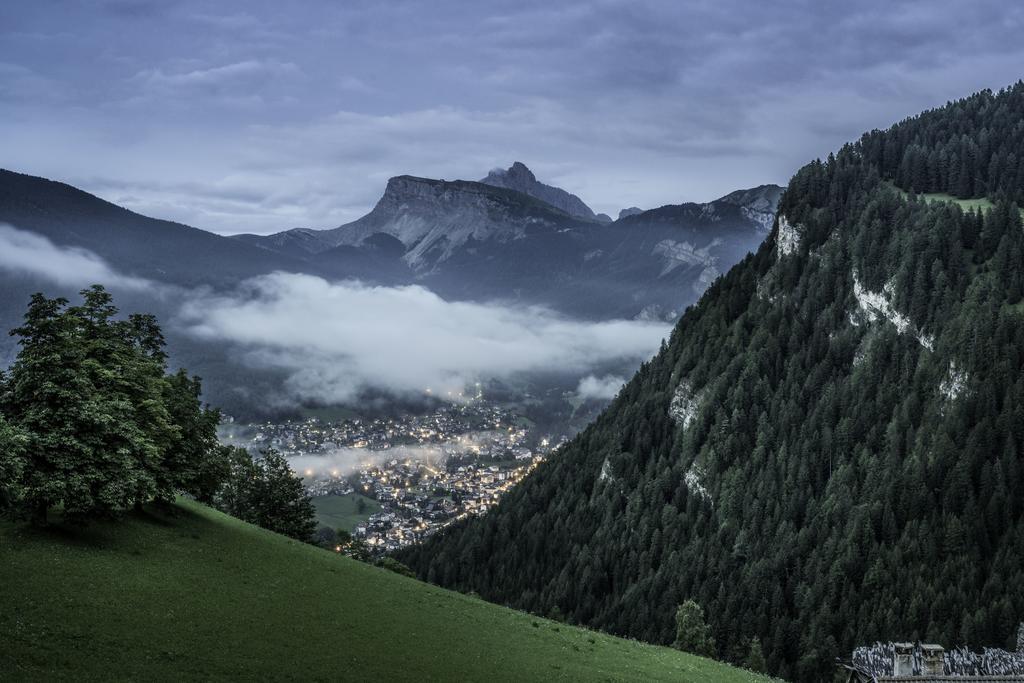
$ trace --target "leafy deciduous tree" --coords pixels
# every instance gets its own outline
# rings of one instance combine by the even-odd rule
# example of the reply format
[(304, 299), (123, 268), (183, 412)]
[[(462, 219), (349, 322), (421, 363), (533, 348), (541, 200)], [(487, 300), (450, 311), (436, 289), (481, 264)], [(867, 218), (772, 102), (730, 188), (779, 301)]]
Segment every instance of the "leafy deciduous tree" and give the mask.
[(705, 620), (703, 608), (690, 598), (678, 607), (676, 614), (676, 638), (673, 646), (681, 650), (708, 657), (713, 657), (715, 653), (715, 643), (710, 627)]
[(310, 541), (316, 528), (315, 510), (300, 478), (295, 475), (284, 456), (274, 449), (267, 449), (254, 459), (244, 449), (236, 448), (230, 453), (231, 472), (216, 501), (220, 508), (233, 516), (261, 527), (303, 541)]

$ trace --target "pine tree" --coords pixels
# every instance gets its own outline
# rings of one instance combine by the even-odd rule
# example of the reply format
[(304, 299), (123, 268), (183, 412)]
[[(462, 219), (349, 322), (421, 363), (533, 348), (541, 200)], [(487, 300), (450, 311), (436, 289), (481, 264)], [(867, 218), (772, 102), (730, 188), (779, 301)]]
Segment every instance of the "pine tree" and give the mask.
[(762, 648), (761, 643), (759, 638), (755, 637), (751, 639), (749, 649), (743, 664), (744, 667), (752, 671), (763, 673), (767, 671), (767, 667)]

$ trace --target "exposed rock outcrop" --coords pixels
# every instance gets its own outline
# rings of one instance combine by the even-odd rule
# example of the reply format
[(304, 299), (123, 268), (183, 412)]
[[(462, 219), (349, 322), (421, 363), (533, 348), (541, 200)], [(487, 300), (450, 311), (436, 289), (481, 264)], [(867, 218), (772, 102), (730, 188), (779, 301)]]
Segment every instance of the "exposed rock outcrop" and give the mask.
[[(516, 161), (507, 169), (495, 169), (479, 182), (489, 185), (518, 191), (541, 200), (558, 208), (575, 217), (592, 220), (600, 220), (596, 214), (579, 197), (560, 188), (544, 184), (537, 180), (532, 171), (523, 163)], [(605, 216), (609, 223), (610, 218)]]

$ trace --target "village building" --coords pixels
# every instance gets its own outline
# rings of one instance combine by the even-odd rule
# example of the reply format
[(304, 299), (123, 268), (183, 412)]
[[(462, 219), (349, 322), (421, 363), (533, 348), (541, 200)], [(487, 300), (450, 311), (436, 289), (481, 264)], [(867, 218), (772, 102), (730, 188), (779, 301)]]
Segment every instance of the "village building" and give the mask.
[[(1018, 638), (1017, 651), (1008, 651), (996, 648), (985, 648), (980, 654), (961, 647), (946, 651), (941, 645), (904, 642), (882, 643), (856, 648), (849, 662), (839, 663), (847, 673), (847, 683), (944, 683), (995, 682), (1024, 682), (1024, 635)], [(1024, 634), (1024, 623), (1018, 633)]]

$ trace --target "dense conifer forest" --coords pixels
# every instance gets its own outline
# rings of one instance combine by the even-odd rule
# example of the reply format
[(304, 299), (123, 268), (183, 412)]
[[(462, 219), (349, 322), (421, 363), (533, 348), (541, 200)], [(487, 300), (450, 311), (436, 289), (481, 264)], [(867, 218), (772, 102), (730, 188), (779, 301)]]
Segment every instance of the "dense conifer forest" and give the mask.
[[(490, 515), (470, 520), (399, 556), (423, 578), (523, 609), (663, 644), (674, 642), (676, 608), (690, 598), (703, 608), (719, 657), (740, 663), (758, 638), (770, 672), (802, 681), (831, 679), (836, 658), (874, 640), (924, 639), (950, 645), (1007, 646), (1024, 612), (1024, 461), (1024, 282), (1024, 237), (1018, 205), (1024, 201), (1024, 82), (996, 94), (986, 91), (872, 133), (796, 173), (783, 197), (775, 229), (760, 250), (719, 279), (681, 320), (658, 355), (642, 367), (604, 414), (506, 497)], [(991, 199), (994, 209), (967, 213), (955, 202), (924, 202), (915, 191)]]

